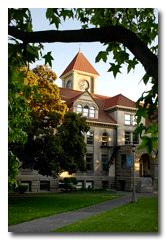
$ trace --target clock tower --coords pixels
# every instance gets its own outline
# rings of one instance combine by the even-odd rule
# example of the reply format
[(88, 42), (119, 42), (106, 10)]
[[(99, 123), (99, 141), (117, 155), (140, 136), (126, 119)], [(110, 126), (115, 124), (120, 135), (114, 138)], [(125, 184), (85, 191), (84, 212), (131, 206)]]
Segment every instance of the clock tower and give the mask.
[(96, 93), (97, 82), (97, 78), (99, 75), (98, 73), (93, 67), (90, 63), (81, 52), (80, 49), (79, 51), (75, 57), (74, 58), (61, 75), (60, 78), (62, 81), (62, 87), (65, 88), (75, 90), (83, 91), (87, 90), (91, 93)]

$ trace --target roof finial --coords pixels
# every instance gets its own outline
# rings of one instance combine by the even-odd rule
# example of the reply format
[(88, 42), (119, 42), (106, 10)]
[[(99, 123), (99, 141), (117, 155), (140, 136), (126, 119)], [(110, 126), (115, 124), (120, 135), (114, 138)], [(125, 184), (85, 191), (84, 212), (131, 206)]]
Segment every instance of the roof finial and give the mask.
[(81, 44), (79, 44), (79, 53), (81, 53)]

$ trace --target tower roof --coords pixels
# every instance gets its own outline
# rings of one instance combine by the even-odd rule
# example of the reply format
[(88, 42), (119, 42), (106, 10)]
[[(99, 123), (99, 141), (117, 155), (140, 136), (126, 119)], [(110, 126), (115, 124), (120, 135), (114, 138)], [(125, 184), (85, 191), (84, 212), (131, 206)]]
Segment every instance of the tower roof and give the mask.
[(76, 70), (92, 74), (99, 76), (99, 74), (90, 63), (81, 52), (79, 49), (79, 52), (77, 54), (71, 62), (64, 71), (61, 75), (60, 78), (72, 70)]

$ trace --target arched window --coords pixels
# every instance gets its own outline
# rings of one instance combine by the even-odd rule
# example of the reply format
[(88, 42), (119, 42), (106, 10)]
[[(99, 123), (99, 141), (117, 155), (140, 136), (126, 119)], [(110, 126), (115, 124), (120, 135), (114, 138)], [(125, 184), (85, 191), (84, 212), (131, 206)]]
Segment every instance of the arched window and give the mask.
[(84, 106), (83, 112), (83, 116), (84, 116), (88, 117), (89, 115), (89, 107), (88, 106)]
[(103, 146), (107, 146), (108, 144), (108, 133), (104, 132), (102, 138), (102, 144)]
[(95, 118), (95, 109), (92, 105), (90, 108), (90, 116), (91, 118)]
[(80, 104), (78, 105), (77, 106), (77, 113), (82, 113), (82, 105)]

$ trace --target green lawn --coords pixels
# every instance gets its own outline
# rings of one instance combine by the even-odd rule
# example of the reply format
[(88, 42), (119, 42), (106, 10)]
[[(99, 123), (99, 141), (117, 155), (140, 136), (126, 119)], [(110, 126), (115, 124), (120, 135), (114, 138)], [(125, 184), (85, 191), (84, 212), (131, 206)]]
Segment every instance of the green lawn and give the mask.
[(72, 195), (74, 196), (36, 196), (24, 197), (26, 196), (20, 197), (9, 197), (8, 218), (8, 224), (11, 225), (20, 224), (18, 223), (26, 222), (31, 220), (49, 216), (60, 213), (68, 211), (74, 211), (84, 207), (90, 206), (96, 204), (117, 198), (123, 196), (113, 195), (96, 195), (92, 196), (86, 195), (78, 196)]
[[(41, 195), (39, 196), (44, 195), (44, 196), (47, 195), (52, 195), (56, 196), (58, 195), (73, 194), (75, 195), (78, 194), (76, 195), (81, 194), (108, 194), (106, 195), (116, 193), (112, 191), (100, 190), (96, 190), (92, 191), (88, 190), (84, 191), (79, 190), (77, 191), (75, 193), (75, 191), (67, 193), (65, 192), (47, 192), (41, 193), (43, 192), (39, 193), (31, 193), (27, 192), (21, 195), (24, 196), (37, 196)], [(16, 194), (17, 193), (13, 193), (9, 194), (9, 196), (15, 196)]]
[(139, 202), (136, 204), (129, 203), (125, 205), (94, 216), (77, 222), (64, 227), (58, 229), (53, 232), (158, 232), (158, 198), (142, 198), (137, 200)]

